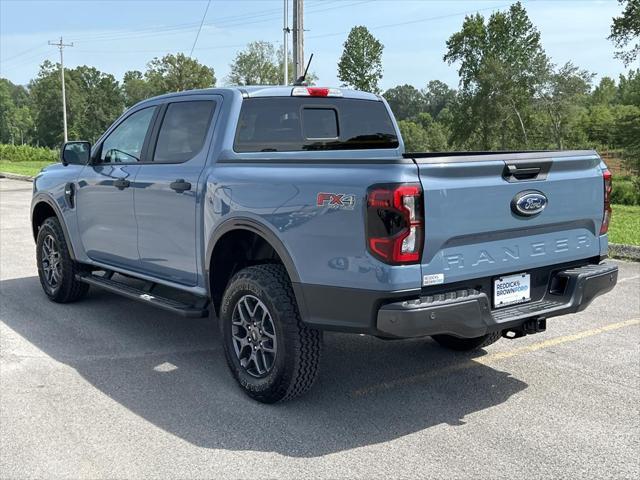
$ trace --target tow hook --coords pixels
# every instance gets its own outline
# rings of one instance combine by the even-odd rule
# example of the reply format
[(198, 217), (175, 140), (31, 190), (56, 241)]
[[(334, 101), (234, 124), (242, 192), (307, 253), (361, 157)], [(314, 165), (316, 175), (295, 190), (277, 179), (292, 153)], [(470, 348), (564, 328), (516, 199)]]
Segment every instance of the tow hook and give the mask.
[(502, 337), (509, 339), (515, 339), (523, 337), (528, 334), (533, 334), (543, 332), (546, 330), (546, 318), (536, 318), (525, 321), (523, 324), (516, 328), (508, 329), (502, 331)]

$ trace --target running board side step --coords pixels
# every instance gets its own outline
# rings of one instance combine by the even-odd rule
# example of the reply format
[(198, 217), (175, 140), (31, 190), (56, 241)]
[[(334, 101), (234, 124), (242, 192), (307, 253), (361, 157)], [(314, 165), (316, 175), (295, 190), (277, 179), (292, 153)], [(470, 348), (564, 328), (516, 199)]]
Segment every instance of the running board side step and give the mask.
[(184, 317), (195, 318), (207, 317), (209, 313), (207, 308), (208, 304), (208, 299), (195, 297), (199, 299), (192, 303), (186, 303), (173, 299), (156, 295), (151, 293), (156, 284), (150, 284), (143, 289), (132, 286), (112, 279), (114, 273), (108, 272), (103, 276), (99, 276), (88, 272), (76, 273), (76, 279), (81, 282), (91, 285), (128, 298), (150, 304)]

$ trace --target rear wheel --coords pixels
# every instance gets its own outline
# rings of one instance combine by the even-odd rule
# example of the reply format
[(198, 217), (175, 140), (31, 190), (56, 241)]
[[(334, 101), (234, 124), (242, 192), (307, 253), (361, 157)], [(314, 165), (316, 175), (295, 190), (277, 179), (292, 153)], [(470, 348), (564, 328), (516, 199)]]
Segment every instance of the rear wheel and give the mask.
[(80, 299), (85, 296), (89, 289), (89, 285), (76, 280), (75, 275), (84, 267), (71, 259), (66, 241), (59, 220), (55, 217), (50, 217), (43, 222), (38, 232), (36, 245), (37, 263), (39, 277), (42, 288), (50, 300), (59, 303), (69, 303)]
[(285, 269), (282, 265), (269, 264), (248, 267), (238, 272), (231, 280), (224, 294), (220, 311), (220, 324), (227, 363), (236, 381), (249, 396), (263, 403), (270, 403), (291, 399), (304, 393), (311, 388), (318, 374), (321, 346), (321, 332), (307, 327), (301, 321), (294, 295)]
[(434, 335), (432, 337), (437, 343), (446, 348), (458, 351), (469, 351), (478, 350), (497, 342), (501, 337), (501, 332), (495, 332), (478, 337), (470, 338), (461, 338), (449, 335)]

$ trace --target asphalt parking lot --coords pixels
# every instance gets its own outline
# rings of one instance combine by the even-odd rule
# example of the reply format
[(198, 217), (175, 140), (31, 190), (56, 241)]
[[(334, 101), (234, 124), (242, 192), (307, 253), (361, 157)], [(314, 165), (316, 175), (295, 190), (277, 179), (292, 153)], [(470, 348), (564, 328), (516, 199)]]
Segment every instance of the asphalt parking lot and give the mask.
[(290, 403), (267, 406), (250, 401), (238, 390), (226, 368), (214, 319), (187, 320), (95, 289), (78, 304), (60, 305), (47, 301), (38, 282), (28, 215), (32, 184), (2, 179), (0, 183), (0, 478), (398, 478), (402, 477), (463, 478), (638, 478), (640, 471), (640, 264), (620, 262), (619, 286), (582, 313), (549, 320), (547, 332), (513, 341), (503, 340), (474, 355), (448, 352), (429, 340), (387, 341), (361, 336), (326, 334), (321, 379), (307, 396)]

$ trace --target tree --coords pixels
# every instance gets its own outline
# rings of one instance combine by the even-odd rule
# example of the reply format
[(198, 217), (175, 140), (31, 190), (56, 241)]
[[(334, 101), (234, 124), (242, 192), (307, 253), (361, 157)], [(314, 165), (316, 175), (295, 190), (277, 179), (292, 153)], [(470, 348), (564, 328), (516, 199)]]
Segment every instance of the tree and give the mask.
[[(65, 81), (67, 105), (69, 138), (95, 141), (103, 132), (124, 110), (124, 100), (118, 83), (112, 75), (101, 72), (93, 67), (80, 66), (73, 69), (65, 69)], [(30, 82), (31, 110), (35, 130), (37, 131), (39, 143), (51, 147), (58, 147), (63, 140), (62, 105), (59, 65), (46, 61), (42, 64), (37, 78)]]
[(618, 90), (614, 80), (609, 77), (603, 77), (598, 85), (594, 90), (591, 95), (591, 103), (595, 105), (605, 105), (609, 106), (615, 103)]
[(344, 45), (343, 53), (338, 64), (338, 78), (343, 82), (343, 86), (350, 87), (356, 89), (376, 93), (380, 93), (380, 89), (378, 83), (382, 77), (382, 54), (384, 46), (363, 26), (358, 26), (352, 28)]
[(450, 88), (448, 85), (441, 81), (437, 80), (431, 80), (427, 85), (426, 89), (423, 90), (423, 95), (426, 105), (426, 110), (433, 118), (437, 118), (442, 110), (450, 106), (455, 99), (456, 91)]
[[(30, 81), (29, 88), (33, 107), (32, 113), (39, 144), (50, 147), (58, 147), (63, 140), (62, 109), (62, 103), (59, 65), (46, 60), (41, 66), (36, 78)], [(76, 104), (77, 91), (68, 71), (65, 71), (65, 80), (67, 104), (69, 115), (68, 120), (69, 124), (71, 119), (71, 107)]]
[(618, 103), (626, 105), (634, 105), (640, 107), (640, 69), (635, 70), (630, 70), (627, 75), (622, 74), (619, 78), (619, 84), (617, 98)]
[(398, 125), (401, 132), (405, 150), (409, 152), (413, 152), (428, 151), (428, 139), (425, 131), (418, 123), (408, 120), (399, 120)]
[(7, 79), (0, 79), (0, 143), (24, 143), (30, 141), (33, 131), (33, 123), (28, 103), (28, 94), (25, 88), (21, 86), (15, 85)]
[(405, 150), (413, 152), (426, 151), (444, 151), (448, 150), (448, 143), (447, 139), (448, 133), (446, 127), (439, 123), (433, 120), (429, 113), (424, 112), (419, 114), (415, 120), (400, 120), (398, 123), (405, 146)]
[(124, 75), (122, 87), (123, 94), (126, 107), (130, 107), (143, 100), (152, 96), (150, 87), (144, 78), (142, 72), (138, 71), (127, 71)]
[(125, 106), (123, 94), (119, 84), (113, 75), (101, 72), (94, 67), (80, 66), (68, 71), (78, 90), (78, 104), (71, 106), (74, 113), (74, 117), (71, 126), (76, 138), (95, 142), (104, 131), (110, 126), (113, 121), (123, 113)]
[[(625, 5), (621, 16), (613, 18), (613, 22), (611, 28), (611, 34), (608, 38), (613, 41), (618, 50), (615, 54), (616, 58), (620, 58), (624, 62), (625, 66), (630, 65), (640, 54), (640, 41), (637, 40), (640, 38), (640, 0), (617, 0), (621, 5)], [(626, 50), (627, 46), (631, 48)]]
[(549, 69), (549, 61), (541, 45), (539, 32), (533, 25), (521, 3), (517, 2), (506, 12), (495, 12), (486, 23), (481, 14), (466, 17), (460, 31), (452, 35), (447, 42), (447, 52), (443, 59), (450, 64), (459, 63), (460, 86), (459, 105), (456, 111), (467, 116), (456, 121), (454, 135), (460, 142), (472, 140), (479, 147), (484, 149), (528, 146), (528, 125), (534, 98), (540, 88)]
[[(623, 148), (623, 160), (636, 176), (640, 176), (640, 107), (632, 105), (624, 105), (619, 108), (616, 121), (617, 145)], [(635, 178), (636, 183), (640, 189), (640, 178)]]
[(12, 133), (16, 107), (11, 95), (11, 84), (8, 80), (2, 79), (0, 82), (0, 143), (14, 143), (14, 137)]
[(214, 87), (216, 84), (216, 78), (213, 68), (208, 67), (189, 57), (181, 53), (176, 54), (168, 54), (159, 59), (155, 58), (148, 63), (145, 78), (149, 85), (150, 93), (154, 95), (188, 90)]
[(234, 60), (230, 66), (231, 70), (226, 80), (231, 84), (236, 85), (275, 85), (282, 84), (282, 70), (280, 67), (280, 63), (276, 57), (275, 48), (270, 42), (262, 41), (256, 41), (249, 44), (246, 49), (238, 52)]
[(585, 101), (587, 95), (590, 91), (593, 75), (585, 70), (581, 70), (569, 62), (549, 75), (541, 100), (543, 107), (547, 112), (550, 123), (551, 133), (558, 149), (564, 149), (572, 131), (571, 123), (577, 116), (577, 111)]
[(412, 119), (425, 110), (426, 106), (424, 95), (417, 89), (411, 85), (405, 84), (406, 85), (397, 86), (386, 91), (383, 95), (387, 101), (397, 120)]
[(168, 54), (161, 58), (155, 58), (147, 63), (147, 68), (144, 74), (138, 70), (127, 71), (123, 77), (122, 92), (124, 96), (125, 105), (129, 107), (147, 98), (168, 93), (194, 89), (215, 87), (216, 81), (214, 70), (179, 52), (178, 54)]

